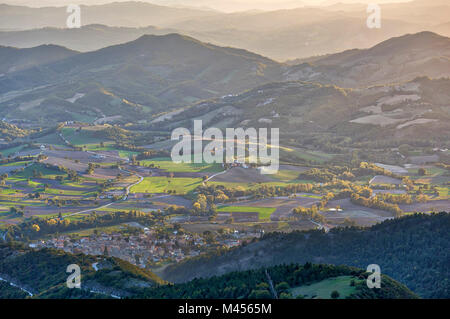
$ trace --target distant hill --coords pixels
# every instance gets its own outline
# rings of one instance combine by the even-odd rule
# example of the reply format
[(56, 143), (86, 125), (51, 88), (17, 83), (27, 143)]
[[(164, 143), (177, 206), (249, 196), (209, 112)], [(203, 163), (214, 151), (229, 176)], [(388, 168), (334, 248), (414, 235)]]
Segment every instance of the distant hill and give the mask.
[[(244, 50), (219, 47), (201, 42), (192, 38), (176, 34), (162, 36), (146, 35), (134, 41), (91, 52), (74, 55), (64, 60), (13, 73), (9, 73), (0, 78), (0, 94), (15, 90), (24, 90), (45, 85), (50, 86), (34, 91), (30, 97), (33, 107), (27, 108), (27, 115), (36, 119), (43, 117), (53, 118), (61, 116), (58, 120), (68, 120), (69, 114), (60, 109), (64, 107), (72, 112), (87, 112), (96, 108), (100, 110), (107, 116), (122, 115), (141, 119), (167, 110), (167, 106), (174, 107), (181, 107), (202, 99), (238, 92), (281, 78), (281, 65), (269, 59)], [(84, 97), (71, 103), (66, 100), (78, 93)], [(20, 103), (27, 102), (23, 96), (17, 100), (20, 111)], [(10, 99), (8, 110), (15, 110)], [(72, 109), (77, 103), (81, 103), (80, 109)], [(45, 98), (39, 103), (32, 103), (40, 98)], [(56, 109), (45, 109), (59, 105)]]
[(175, 32), (175, 29), (167, 29), (148, 26), (140, 28), (118, 27), (114, 27), (97, 24), (92, 24), (77, 28), (70, 29), (64, 28), (47, 27), (38, 29), (15, 31), (0, 31), (0, 45), (22, 48), (26, 48), (38, 46), (44, 44), (53, 44), (63, 46), (75, 50), (84, 52), (97, 50), (106, 47), (132, 41), (146, 34), (161, 35)]
[(0, 121), (0, 138), (8, 140), (11, 139), (27, 136), (30, 132), (26, 130), (20, 128), (13, 124), (8, 123), (3, 121)]
[[(93, 122), (101, 118), (113, 119), (120, 124), (138, 120), (148, 124), (158, 122), (159, 127), (171, 128), (174, 123), (186, 125), (195, 116), (211, 115), (208, 121), (221, 127), (229, 123), (239, 124), (246, 119), (248, 125), (276, 124), (291, 135), (308, 132), (325, 132), (354, 137), (362, 141), (373, 138), (383, 138), (389, 133), (401, 139), (412, 133), (411, 138), (428, 136), (446, 138), (438, 131), (446, 126), (448, 99), (448, 79), (427, 81), (425, 77), (450, 77), (450, 39), (430, 32), (424, 32), (391, 39), (367, 50), (353, 50), (311, 59), (298, 65), (281, 64), (262, 56), (245, 50), (211, 45), (183, 35), (169, 34), (161, 36), (145, 35), (133, 41), (86, 53), (78, 53), (55, 47), (69, 56), (61, 60), (57, 54), (55, 62), (45, 63), (39, 59), (45, 50), (41, 47), (21, 50), (16, 49), (16, 58), (28, 53), (30, 61), (39, 61), (37, 66), (29, 67), (13, 59), (5, 64), (5, 68), (17, 67), (21, 70), (4, 74), (0, 78), (0, 116), (7, 118), (23, 118), (41, 122), (75, 120)], [(218, 117), (222, 107), (228, 107), (223, 118)], [(165, 121), (158, 121), (163, 114)], [(46, 59), (53, 58), (50, 53)]]
[[(25, 298), (44, 299), (89, 299), (120, 298), (185, 299), (189, 298), (214, 299), (228, 298), (239, 299), (270, 299), (275, 297), (286, 298), (314, 298), (331, 299), (331, 292), (338, 291), (339, 298), (364, 299), (404, 299), (417, 298), (417, 296), (405, 286), (384, 275), (381, 279), (381, 289), (368, 289), (366, 282), (369, 273), (354, 267), (326, 265), (312, 265), (308, 263), (302, 266), (293, 264), (240, 272), (234, 272), (221, 276), (205, 279), (198, 279), (182, 284), (169, 285), (152, 273), (119, 259), (102, 256), (75, 255), (52, 249), (33, 250), (21, 246), (0, 244), (0, 299), (21, 299)], [(69, 274), (65, 271), (69, 264), (75, 264), (81, 267), (81, 289), (68, 289), (65, 283)], [(269, 277), (273, 284), (274, 290), (269, 289)]]
[(449, 36), (450, 34), (450, 22), (445, 23), (441, 24), (432, 27), (431, 26), (430, 31), (432, 31), (436, 33)]
[[(236, 14), (227, 16), (220, 19), (211, 17), (183, 22), (170, 27), (201, 40), (220, 45), (225, 45), (239, 47), (268, 56), (279, 61), (298, 58), (305, 58), (310, 56), (333, 53), (354, 48), (367, 48), (387, 39), (407, 33), (414, 33), (423, 30), (422, 26), (410, 22), (393, 19), (383, 19), (383, 29), (367, 29), (366, 19), (367, 15), (364, 9), (354, 13), (348, 13), (340, 11), (330, 11), (319, 8), (298, 8), (300, 9), (282, 10), (270, 12), (262, 12), (250, 14)], [(353, 36), (347, 36), (350, 32)]]
[(450, 76), (450, 39), (431, 32), (421, 32), (414, 34), (409, 34), (387, 40), (371, 48), (363, 50), (351, 50), (336, 54), (329, 55), (321, 59), (316, 59), (310, 63), (304, 63), (292, 68), (287, 75), (290, 79), (336, 84), (342, 87), (360, 87), (377, 84), (395, 83), (410, 80), (419, 76), (427, 76), (435, 78)]
[[(164, 27), (166, 25), (174, 24), (187, 19), (202, 18), (218, 14), (209, 10), (192, 9), (184, 8), (176, 8), (165, 6), (160, 6), (144, 2), (130, 1), (128, 2), (117, 2), (101, 5), (81, 6), (82, 20), (82, 25), (97, 24), (101, 24), (113, 26), (136, 27), (140, 27), (152, 25)], [(0, 29), (15, 30), (24, 30), (36, 28), (51, 27), (66, 27), (66, 21), (69, 14), (66, 12), (67, 6), (34, 8), (29, 7), (0, 4)]]
[[(62, 45), (75, 50), (89, 51), (110, 45), (127, 42), (136, 39), (142, 30), (133, 28), (149, 28), (146, 33), (160, 34), (166, 30), (191, 36), (204, 42), (209, 42), (216, 45), (238, 47), (264, 55), (279, 61), (333, 53), (354, 48), (368, 48), (382, 41), (408, 33), (414, 33), (425, 30), (440, 32), (444, 35), (450, 36), (447, 28), (433, 28), (437, 25), (448, 23), (449, 4), (430, 1), (419, 3), (403, 3), (383, 4), (383, 26), (379, 29), (369, 29), (366, 24), (367, 14), (365, 4), (337, 4), (332, 6), (314, 7), (302, 7), (298, 3), (295, 8), (269, 11), (254, 10), (250, 11), (229, 13), (189, 8), (178, 8), (133, 1), (90, 6), (81, 6), (82, 17), (81, 22), (83, 26), (102, 24), (111, 28), (102, 34), (97, 30), (84, 29), (83, 31), (69, 30), (50, 30), (41, 28), (65, 28), (68, 15), (63, 7), (34, 8), (4, 5), (0, 6), (0, 31), (25, 31), (27, 32), (0, 33), (0, 45), (27, 47), (50, 43)], [(98, 35), (98, 43), (89, 40)], [(82, 32), (86, 38), (82, 39), (78, 36)], [(54, 40), (48, 43), (50, 33)], [(114, 27), (126, 27), (129, 29), (119, 29)]]
[(364, 268), (371, 264), (378, 264), (381, 268), (381, 272), (407, 285), (412, 291), (425, 298), (450, 298), (450, 290), (448, 262), (450, 247), (450, 235), (448, 231), (450, 224), (450, 213), (441, 213), (434, 215), (415, 215), (384, 222), (366, 229), (352, 228), (340, 229), (334, 229), (327, 233), (316, 230), (312, 231), (274, 234), (268, 234), (261, 239), (245, 246), (211, 255), (193, 258), (167, 268), (161, 276), (169, 281), (180, 282), (188, 281), (194, 278), (206, 278), (236, 271), (241, 271), (282, 264), (313, 262), (339, 265), (343, 264)]
[(19, 49), (12, 47), (6, 47), (0, 46), (0, 77), (6, 74), (11, 73), (57, 61), (77, 54), (78, 53), (60, 46), (52, 45), (41, 45), (41, 46), (25, 49)]

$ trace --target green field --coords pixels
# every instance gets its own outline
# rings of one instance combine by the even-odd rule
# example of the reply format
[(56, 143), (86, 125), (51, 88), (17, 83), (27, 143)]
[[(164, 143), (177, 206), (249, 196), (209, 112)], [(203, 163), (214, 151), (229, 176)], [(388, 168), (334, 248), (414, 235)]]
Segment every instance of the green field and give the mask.
[(35, 141), (40, 144), (50, 144), (54, 146), (64, 147), (65, 146), (63, 141), (60, 137), (57, 132), (54, 132), (47, 135), (37, 138)]
[(86, 144), (85, 146), (86, 150), (91, 151), (108, 151), (117, 150), (113, 147), (114, 143), (115, 142), (110, 142), (104, 141), (103, 144), (103, 146), (100, 145), (100, 143), (96, 144)]
[(169, 158), (154, 158), (156, 159), (146, 160), (140, 161), (141, 165), (150, 166), (148, 165), (153, 164), (161, 169), (166, 170), (170, 172), (192, 172), (213, 173), (223, 171), (221, 165), (216, 163), (212, 164), (204, 163), (178, 163), (180, 164), (175, 163)]
[(78, 132), (75, 128), (63, 128), (62, 130), (62, 134), (70, 143), (74, 145), (81, 146), (89, 144), (98, 144), (102, 141), (104, 141), (104, 139), (98, 138), (92, 136), (92, 130), (86, 131), (88, 130), (82, 130)]
[(170, 190), (175, 190), (176, 194), (183, 195), (189, 193), (202, 184), (202, 178), (179, 178), (157, 177), (147, 177), (139, 184), (131, 188), (131, 193), (166, 193)]
[[(85, 217), (91, 214), (89, 213), (79, 214), (70, 216), (66, 216), (71, 214), (73, 213), (63, 213), (62, 215), (64, 218), (65, 219), (72, 221), (77, 221), (81, 220)], [(58, 218), (59, 214), (58, 213), (54, 213), (52, 214), (41, 214), (36, 216), (43, 219)]]
[(317, 182), (312, 180), (298, 179), (298, 177), (300, 173), (296, 171), (292, 170), (280, 170), (275, 174), (270, 176), (285, 183), (299, 183), (297, 184), (305, 183), (309, 183), (313, 184)]
[(297, 149), (285, 147), (286, 148), (280, 148), (280, 157), (282, 160), (285, 158), (289, 159), (291, 162), (293, 157), (305, 161), (312, 161), (323, 164), (324, 163), (332, 159), (333, 155), (318, 151), (314, 151), (303, 149)]
[(18, 146), (6, 149), (1, 150), (1, 154), (5, 157), (12, 155), (18, 152), (29, 150), (31, 150), (30, 148), (26, 148), (26, 145), (20, 145)]
[(319, 282), (290, 289), (291, 294), (295, 297), (302, 295), (307, 299), (331, 299), (331, 293), (336, 290), (340, 295), (339, 299), (343, 299), (348, 296), (356, 292), (356, 288), (351, 286), (350, 287), (351, 279), (358, 283), (358, 279), (352, 276), (340, 276), (338, 277), (330, 278)]
[(40, 173), (41, 174), (41, 178), (53, 178), (57, 176), (67, 176), (67, 174), (66, 173), (57, 171), (58, 170), (49, 169), (39, 164), (35, 164), (27, 167), (22, 171), (9, 178), (9, 179), (19, 181), (28, 179), (33, 177), (33, 172), (35, 171)]
[(274, 174), (273, 177), (281, 181), (286, 182), (290, 182), (295, 181), (298, 177), (299, 173), (294, 171), (288, 170), (280, 170), (276, 173), (278, 174)]
[(103, 141), (103, 146), (100, 145), (101, 140), (97, 140), (98, 144), (94, 143), (87, 144), (81, 145), (88, 151), (117, 151), (119, 156), (119, 157), (126, 158), (130, 158), (134, 155), (138, 155), (139, 153), (140, 152), (133, 151), (121, 150), (115, 147), (115, 143), (110, 141)]
[(118, 150), (119, 156), (123, 158), (130, 158), (134, 155), (138, 155), (139, 154), (138, 152), (122, 150)]
[(32, 162), (30, 161), (19, 161), (17, 162), (13, 162), (5, 164), (3, 164), (0, 166), (6, 167), (23, 166), (27, 165), (28, 164)]
[(217, 209), (218, 212), (258, 212), (260, 221), (261, 220), (269, 220), (271, 215), (275, 212), (276, 208), (270, 207), (259, 207), (237, 206), (222, 206)]

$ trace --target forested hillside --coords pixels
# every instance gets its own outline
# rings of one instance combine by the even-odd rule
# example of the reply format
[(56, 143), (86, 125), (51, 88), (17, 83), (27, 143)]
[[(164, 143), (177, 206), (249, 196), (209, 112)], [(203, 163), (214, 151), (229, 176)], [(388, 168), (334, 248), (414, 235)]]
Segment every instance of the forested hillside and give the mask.
[[(29, 292), (33, 297), (42, 298), (99, 298), (124, 297), (131, 296), (134, 287), (150, 287), (161, 284), (166, 283), (149, 271), (141, 269), (123, 260), (104, 256), (91, 256), (80, 254), (75, 255), (52, 249), (32, 250), (19, 245), (2, 245), (0, 247), (0, 277), (9, 282)], [(80, 266), (82, 278), (81, 289), (68, 289), (65, 282), (70, 274), (66, 272), (67, 267), (72, 264)], [(0, 298), (26, 296), (16, 289), (0, 290)]]
[(188, 260), (167, 269), (162, 277), (170, 281), (176, 282), (187, 281), (194, 278), (207, 277), (224, 274), (232, 271), (252, 269), (285, 263), (303, 263), (308, 262), (341, 265), (343, 264), (363, 268), (371, 264), (378, 264), (381, 268), (381, 272), (405, 284), (414, 292), (425, 298), (449, 298), (450, 294), (449, 269), (450, 233), (450, 214), (445, 213), (430, 215), (418, 214), (381, 223), (369, 228), (343, 228), (333, 229), (328, 233), (316, 230), (303, 232), (281, 233), (268, 234), (261, 239), (245, 246), (228, 251), (220, 251), (215, 254), (196, 258)]
[[(231, 273), (206, 279), (198, 279), (182, 284), (170, 284), (163, 281), (153, 274), (119, 259), (103, 256), (73, 255), (60, 251), (45, 249), (37, 251), (28, 249), (20, 245), (0, 245), (0, 299), (21, 299), (26, 298), (43, 299), (94, 299), (117, 298), (188, 299), (194, 298), (205, 299), (236, 298), (241, 299), (304, 298), (313, 299), (406, 299), (419, 297), (402, 284), (384, 275), (381, 278), (381, 289), (369, 289), (366, 282), (369, 275), (365, 270), (347, 266), (315, 265), (308, 263), (304, 265), (292, 264)], [(65, 281), (69, 275), (66, 271), (67, 265), (76, 264), (81, 267), (81, 289), (68, 289)]]
[[(196, 298), (200, 299), (209, 298), (219, 299), (223, 298), (228, 299), (256, 298), (260, 299), (283, 298), (333, 298), (331, 293), (336, 298), (367, 299), (406, 299), (418, 297), (405, 286), (383, 275), (381, 279), (381, 289), (368, 289), (366, 281), (368, 274), (363, 270), (347, 266), (317, 265), (308, 264), (300, 265), (295, 264), (275, 266), (268, 269), (261, 269), (230, 273), (222, 276), (205, 279), (196, 279), (188, 283), (163, 286), (151, 289), (147, 289), (135, 297), (156, 298), (170, 298), (185, 299)], [(270, 287), (269, 278), (272, 282), (274, 288)], [(305, 290), (305, 285), (313, 288)]]

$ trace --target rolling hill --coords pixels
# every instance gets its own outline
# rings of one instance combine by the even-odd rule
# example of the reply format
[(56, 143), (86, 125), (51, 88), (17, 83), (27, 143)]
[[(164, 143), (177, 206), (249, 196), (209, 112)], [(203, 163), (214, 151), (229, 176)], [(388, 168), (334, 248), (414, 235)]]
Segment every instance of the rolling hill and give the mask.
[[(280, 127), (283, 137), (296, 139), (325, 134), (352, 139), (353, 142), (365, 142), (393, 136), (397, 140), (432, 138), (438, 141), (448, 141), (448, 129), (450, 80), (437, 77), (450, 77), (450, 39), (430, 32), (421, 33), (389, 39), (367, 50), (354, 50), (312, 59), (297, 65), (282, 64), (245, 50), (210, 45), (186, 36), (171, 34), (160, 36), (146, 35), (130, 42), (86, 53), (78, 53), (53, 46), (28, 49), (5, 49), (5, 53), (15, 50), (3, 68), (18, 68), (18, 71), (6, 73), (0, 79), (0, 116), (7, 119), (23, 119), (41, 122), (75, 120), (92, 123), (97, 120), (124, 123), (135, 121), (170, 132), (174, 127), (190, 126), (193, 118), (202, 119), (210, 126), (225, 127), (230, 124), (249, 127), (267, 126)], [(38, 61), (30, 66), (21, 62), (21, 56), (32, 56), (26, 61)], [(56, 52), (40, 59), (48, 51)]]
[(421, 77), (410, 81), (393, 85), (382, 85), (359, 89), (345, 89), (332, 85), (299, 81), (279, 82), (267, 84), (231, 97), (213, 99), (199, 103), (172, 117), (171, 121), (159, 124), (160, 127), (170, 129), (175, 125), (191, 128), (193, 119), (203, 119), (204, 126), (217, 127), (265, 127), (269, 126), (279, 128), (283, 140), (293, 139), (304, 145), (317, 146), (321, 136), (334, 137), (334, 146), (344, 146), (351, 142), (355, 143), (383, 140), (387, 138), (398, 141), (405, 141), (426, 138), (444, 143), (449, 139), (449, 110), (447, 102), (450, 98), (450, 79), (432, 79)]
[(3, 77), (8, 74), (57, 61), (77, 54), (77, 52), (55, 45), (41, 45), (41, 46), (25, 49), (20, 49), (12, 47), (6, 47), (0, 46), (0, 77)]
[[(26, 48), (49, 43), (55, 44), (79, 51), (91, 51), (100, 49), (108, 46), (129, 42), (145, 34), (160, 35), (172, 33), (181, 33), (195, 38), (199, 40), (221, 46), (230, 46), (237, 47), (261, 54), (280, 61), (336, 52), (353, 48), (365, 48), (392, 37), (422, 30), (419, 26), (393, 20), (385, 21), (385, 29), (374, 31), (366, 27), (364, 19), (357, 17), (336, 16), (331, 14), (322, 21), (317, 21), (303, 18), (310, 13), (306, 12), (298, 16), (298, 21), (304, 21), (299, 25), (260, 29), (252, 25), (250, 31), (245, 25), (240, 28), (219, 25), (214, 29), (209, 29), (202, 25), (195, 27), (197, 21), (191, 21), (178, 26), (168, 27), (153, 26), (137, 27), (111, 26), (99, 24), (85, 25), (79, 29), (56, 28), (51, 26), (28, 30), (0, 31), (0, 45)], [(266, 16), (259, 18), (255, 23), (262, 21), (273, 21), (277, 19), (281, 22), (281, 18)], [(361, 36), (349, 38), (341, 36), (350, 32), (356, 32)], [(242, 16), (238, 16), (236, 21), (228, 22), (233, 25), (243, 19)], [(440, 27), (435, 30), (447, 34), (446, 29)], [(216, 18), (212, 18), (207, 25), (214, 25)], [(319, 14), (317, 18), (323, 18)], [(149, 20), (149, 24), (154, 22)]]
[(310, 63), (304, 63), (293, 67), (287, 74), (288, 78), (295, 80), (314, 81), (324, 83), (330, 83), (345, 87), (361, 87), (378, 84), (395, 83), (410, 80), (419, 76), (427, 76), (435, 78), (450, 76), (450, 38), (444, 37), (431, 32), (422, 32), (414, 34), (409, 34), (387, 40), (373, 47), (363, 50), (351, 50), (317, 59)]
[[(0, 78), (0, 93), (6, 93), (10, 91), (22, 91), (7, 100), (7, 104), (2, 105), (2, 114), (11, 117), (24, 116), (28, 118), (43, 119), (71, 120), (70, 113), (76, 112), (85, 116), (94, 116), (98, 113), (107, 116), (122, 115), (128, 118), (149, 118), (153, 115), (167, 110), (168, 106), (173, 108), (187, 105), (198, 100), (242, 91), (281, 78), (281, 65), (271, 60), (244, 50), (219, 47), (203, 43), (192, 38), (176, 34), (170, 34), (163, 36), (145, 35), (134, 41), (92, 52), (77, 54), (61, 61), (7, 74)], [(28, 107), (26, 115), (20, 112), (21, 103), (31, 103), (34, 107)], [(77, 94), (83, 98), (67, 101)], [(31, 93), (26, 90), (39, 87)]]

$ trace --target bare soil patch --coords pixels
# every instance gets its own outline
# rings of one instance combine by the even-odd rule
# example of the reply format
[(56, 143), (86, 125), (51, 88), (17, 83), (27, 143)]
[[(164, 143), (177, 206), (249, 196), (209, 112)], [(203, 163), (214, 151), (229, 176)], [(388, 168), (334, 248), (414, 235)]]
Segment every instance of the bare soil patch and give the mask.
[(257, 212), (232, 212), (231, 215), (234, 221), (234, 222), (238, 223), (245, 222), (258, 222), (259, 220), (259, 213)]
[(247, 183), (251, 182), (255, 183), (266, 182), (271, 182), (276, 181), (268, 175), (259, 174), (261, 173), (256, 169), (245, 169), (240, 167), (236, 167), (227, 171), (226, 173), (218, 175), (211, 179), (211, 181), (216, 182), (242, 183)]
[(450, 211), (450, 200), (435, 200), (424, 203), (416, 203), (408, 205), (404, 204), (399, 205), (399, 206), (403, 211), (408, 212), (426, 212), (433, 211), (437, 212), (446, 211)]
[(343, 199), (337, 200), (330, 201), (326, 208), (334, 208), (339, 205), (342, 211), (326, 211), (321, 214), (329, 221), (329, 222), (339, 224), (343, 222), (345, 218), (349, 218), (354, 221), (357, 225), (364, 226), (370, 226), (388, 219), (394, 218), (393, 214), (389, 212), (381, 210), (369, 208), (361, 206), (356, 205), (350, 202), (350, 199)]
[(402, 183), (403, 182), (399, 179), (394, 178), (386, 176), (380, 175), (376, 175), (370, 182), (370, 184), (389, 184), (398, 185)]

